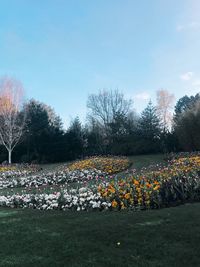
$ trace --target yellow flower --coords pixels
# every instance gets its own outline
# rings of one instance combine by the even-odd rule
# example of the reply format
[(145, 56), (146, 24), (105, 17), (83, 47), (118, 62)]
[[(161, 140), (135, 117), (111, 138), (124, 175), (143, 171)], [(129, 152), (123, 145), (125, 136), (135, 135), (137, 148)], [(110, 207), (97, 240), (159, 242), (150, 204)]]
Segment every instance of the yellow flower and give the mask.
[(107, 195), (107, 192), (104, 192), (102, 196), (105, 197), (107, 197), (108, 193)]
[(141, 192), (141, 188), (139, 187), (135, 189), (138, 191), (136, 192), (140, 193)]
[(138, 198), (138, 203), (141, 204), (142, 204), (143, 199), (142, 198)]
[(155, 191), (158, 191), (156, 190), (160, 189), (160, 185), (158, 185), (152, 189)]
[(113, 187), (107, 190), (109, 191), (109, 192), (114, 194), (115, 193), (115, 189)]
[(126, 209), (126, 208), (123, 202), (119, 203), (121, 204), (121, 208), (122, 210), (125, 209)]
[(88, 169), (97, 169), (107, 173), (110, 174), (119, 172), (128, 168), (129, 164), (129, 162), (128, 158), (112, 157), (92, 157), (88, 159), (75, 162), (69, 165), (68, 168), (70, 170), (74, 170), (79, 169), (77, 170)]

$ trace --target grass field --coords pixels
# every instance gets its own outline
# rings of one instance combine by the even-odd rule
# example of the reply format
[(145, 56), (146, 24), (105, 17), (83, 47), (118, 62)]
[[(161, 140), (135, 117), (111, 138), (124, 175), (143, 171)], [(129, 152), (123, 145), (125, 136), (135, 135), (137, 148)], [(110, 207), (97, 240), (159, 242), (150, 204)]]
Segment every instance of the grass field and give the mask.
[(147, 155), (143, 155), (133, 156), (129, 157), (129, 159), (132, 165), (132, 167), (138, 170), (144, 167), (149, 167), (147, 166), (152, 165), (160, 163), (166, 163), (166, 161), (164, 159), (164, 155), (162, 154), (151, 154)]
[[(28, 209), (14, 209), (0, 208), (0, 234), (1, 238), (0, 255), (0, 266), (38, 267), (42, 266), (93, 267), (183, 267), (195, 267), (200, 266), (200, 226), (200, 203), (188, 204), (177, 207), (158, 210), (132, 212), (128, 211), (118, 212), (83, 212), (43, 211)], [(164, 163), (164, 155), (148, 155), (146, 156), (137, 156), (129, 157), (133, 167), (138, 170), (151, 164)], [(53, 170), (56, 165), (45, 165), (44, 168)]]
[(162, 267), (189, 267), (200, 266), (200, 257), (199, 253), (200, 249), (200, 204), (188, 204), (188, 205), (167, 209), (142, 212), (102, 212), (80, 213), (52, 211), (42, 212), (35, 210), (20, 210), (0, 209), (0, 233), (1, 237), (0, 260), (0, 266), (46, 266), (101, 267), (107, 266)]

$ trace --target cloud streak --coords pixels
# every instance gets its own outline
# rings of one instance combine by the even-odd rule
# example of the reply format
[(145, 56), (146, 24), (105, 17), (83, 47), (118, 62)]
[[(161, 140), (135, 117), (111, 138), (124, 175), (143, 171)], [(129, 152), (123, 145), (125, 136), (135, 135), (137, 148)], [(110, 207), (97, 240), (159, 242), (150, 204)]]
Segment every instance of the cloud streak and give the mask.
[(180, 75), (180, 79), (184, 81), (188, 81), (191, 80), (194, 74), (194, 73), (190, 71), (185, 73), (184, 73)]

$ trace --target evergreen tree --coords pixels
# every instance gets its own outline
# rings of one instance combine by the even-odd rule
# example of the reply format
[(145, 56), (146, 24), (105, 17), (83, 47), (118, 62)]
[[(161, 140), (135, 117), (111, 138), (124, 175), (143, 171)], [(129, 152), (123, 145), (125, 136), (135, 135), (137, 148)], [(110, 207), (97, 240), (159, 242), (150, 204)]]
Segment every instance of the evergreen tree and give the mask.
[(23, 141), (19, 148), (20, 153), (22, 158), (17, 157), (22, 161), (29, 162), (49, 162), (60, 161), (64, 160), (64, 142), (62, 126), (61, 120), (56, 116), (55, 122), (53, 125), (51, 122), (47, 111), (44, 104), (34, 100), (30, 100), (24, 108), (27, 114), (26, 119), (26, 127), (23, 138)]
[(72, 122), (68, 130), (65, 135), (66, 141), (66, 147), (69, 161), (70, 160), (71, 160), (79, 158), (83, 156), (84, 148), (84, 133), (82, 127), (82, 126), (78, 117), (76, 117)]
[(157, 115), (156, 108), (153, 106), (151, 100), (148, 105), (144, 110), (141, 115), (141, 117), (139, 123), (139, 127), (138, 131), (140, 136), (140, 140), (141, 152), (145, 153), (158, 152), (160, 151), (160, 142), (161, 128), (160, 121)]

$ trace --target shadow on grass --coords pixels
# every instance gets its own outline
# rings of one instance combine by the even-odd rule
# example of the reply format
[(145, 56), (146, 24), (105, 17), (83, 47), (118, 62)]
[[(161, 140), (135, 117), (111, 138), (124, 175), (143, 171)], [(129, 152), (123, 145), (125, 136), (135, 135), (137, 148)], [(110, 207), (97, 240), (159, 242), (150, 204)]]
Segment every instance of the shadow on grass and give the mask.
[(1, 209), (0, 214), (4, 214), (5, 218), (0, 218), (0, 234), (1, 238), (0, 261), (0, 266), (71, 266), (76, 267), (80, 266), (87, 267), (127, 266), (142, 267), (165, 267), (172, 266), (181, 267), (200, 266), (200, 259), (199, 254), (200, 248), (200, 244), (199, 240), (200, 236), (200, 203), (195, 204), (189, 204), (173, 208), (168, 208), (159, 210), (140, 212), (80, 212), (41, 211), (33, 210), (17, 210)]

